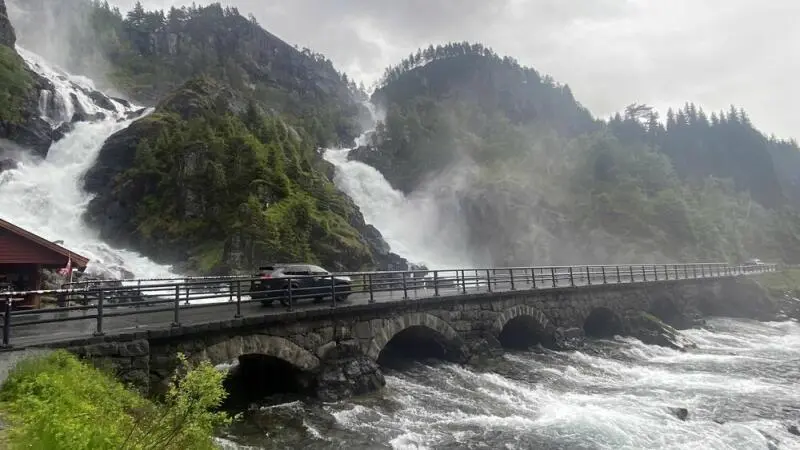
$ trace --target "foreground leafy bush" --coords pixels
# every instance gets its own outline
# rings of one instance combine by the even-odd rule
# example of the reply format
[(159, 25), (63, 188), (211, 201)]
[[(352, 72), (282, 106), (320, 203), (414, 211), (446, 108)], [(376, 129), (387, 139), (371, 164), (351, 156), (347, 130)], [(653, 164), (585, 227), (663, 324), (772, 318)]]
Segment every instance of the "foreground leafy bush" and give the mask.
[(226, 395), (221, 383), (225, 375), (206, 362), (191, 368), (183, 356), (179, 355), (179, 367), (172, 379), (169, 390), (162, 404), (151, 402), (118, 382), (112, 376), (82, 362), (66, 351), (58, 351), (48, 355), (20, 362), (0, 389), (0, 407), (11, 426), (8, 435), (9, 448), (78, 450), (82, 449), (215, 449), (212, 438), (215, 428), (228, 424), (231, 419), (224, 413), (214, 411)]

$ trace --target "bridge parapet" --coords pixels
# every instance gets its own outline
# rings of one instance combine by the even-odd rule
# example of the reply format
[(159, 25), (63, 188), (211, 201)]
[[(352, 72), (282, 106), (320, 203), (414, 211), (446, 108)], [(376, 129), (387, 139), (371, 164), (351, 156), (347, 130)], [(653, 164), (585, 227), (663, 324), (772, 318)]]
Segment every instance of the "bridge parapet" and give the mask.
[[(20, 292), (0, 292), (0, 301), (4, 306), (2, 325), (2, 347), (39, 345), (62, 342), (82, 337), (100, 337), (132, 329), (148, 330), (178, 328), (183, 326), (265, 315), (283, 315), (293, 312), (428, 299), (439, 299), (470, 294), (586, 287), (601, 285), (616, 285), (699, 279), (714, 279), (755, 274), (777, 270), (776, 264), (744, 265), (731, 265), (723, 263), (698, 263), (694, 264), (656, 264), (560, 266), (427, 270), (422, 278), (419, 271), (368, 272), (336, 273), (319, 278), (333, 282), (324, 292), (295, 287), (291, 282), (282, 289), (257, 292), (285, 300), (286, 308), (261, 308), (260, 300), (250, 297), (249, 287), (254, 278), (242, 276), (128, 280), (105, 282), (72, 283), (64, 289)], [(30, 293), (56, 297), (60, 307), (34, 310), (16, 311), (13, 305)], [(348, 276), (353, 281), (344, 289), (333, 281)], [(317, 301), (322, 296), (331, 298), (326, 302)], [(298, 276), (291, 279), (302, 281), (308, 277)], [(348, 297), (347, 302), (340, 301), (343, 295)]]
[[(143, 292), (156, 292), (135, 303), (105, 303), (109, 288), (95, 288), (96, 296), (86, 304), (43, 311), (39, 317), (30, 311), (12, 311), (5, 320), (6, 337), (14, 336), (15, 349), (31, 346), (64, 347), (98, 364), (111, 366), (121, 378), (145, 389), (162, 385), (174, 369), (178, 351), (195, 360), (208, 360), (216, 364), (241, 363), (236, 375), (263, 364), (292, 369), (285, 376), (298, 378), (321, 399), (333, 400), (377, 389), (384, 383), (380, 367), (399, 355), (411, 354), (462, 363), (509, 348), (528, 348), (539, 345), (563, 350), (566, 341), (587, 336), (606, 337), (618, 334), (637, 335), (633, 328), (646, 313), (678, 327), (692, 326), (695, 314), (714, 314), (714, 306), (726, 306), (747, 281), (741, 276), (775, 270), (775, 266), (676, 265), (578, 266), (432, 271), (428, 280), (418, 284), (410, 282), (408, 273), (391, 273), (403, 282), (399, 291), (378, 283), (376, 273), (365, 273), (360, 284), (354, 282), (349, 302), (302, 302), (305, 296), (292, 291), (287, 308), (267, 308), (248, 298), (240, 287), (221, 295), (191, 290), (193, 281), (142, 286)], [(757, 292), (751, 290), (741, 296), (749, 306)], [(247, 283), (249, 279), (227, 279), (218, 283)], [(167, 290), (171, 298), (161, 299), (157, 290)], [(69, 295), (85, 293), (69, 289)], [(46, 317), (53, 313), (61, 321)]]

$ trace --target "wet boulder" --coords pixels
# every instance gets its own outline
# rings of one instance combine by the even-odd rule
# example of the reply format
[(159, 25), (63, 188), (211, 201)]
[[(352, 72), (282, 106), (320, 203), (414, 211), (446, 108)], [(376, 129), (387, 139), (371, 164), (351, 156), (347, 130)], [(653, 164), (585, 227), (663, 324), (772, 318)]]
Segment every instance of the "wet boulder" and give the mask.
[(651, 314), (646, 313), (642, 313), (636, 316), (627, 319), (625, 326), (627, 329), (625, 334), (636, 338), (649, 345), (656, 345), (683, 351), (692, 348), (696, 348), (696, 344), (676, 330)]
[(69, 122), (65, 122), (53, 130), (51, 135), (54, 143), (59, 141), (65, 137), (69, 133), (74, 130), (74, 124)]
[(680, 420), (685, 421), (688, 419), (689, 415), (688, 409), (683, 407), (669, 407), (668, 409), (669, 413), (673, 415)]
[(121, 98), (115, 97), (109, 97), (113, 100), (123, 105), (124, 107), (129, 108), (131, 107), (131, 103), (127, 100)]
[(111, 111), (116, 111), (116, 107), (110, 99), (99, 91), (92, 91), (87, 94), (92, 101), (99, 107)]
[(575, 350), (583, 346), (584, 338), (584, 330), (581, 328), (565, 328), (559, 327), (554, 331), (552, 349), (562, 351), (571, 350)]
[(3, 158), (5, 159), (0, 159), (0, 173), (1, 173), (8, 170), (13, 170), (17, 168), (18, 168), (18, 163), (17, 161), (10, 158)]

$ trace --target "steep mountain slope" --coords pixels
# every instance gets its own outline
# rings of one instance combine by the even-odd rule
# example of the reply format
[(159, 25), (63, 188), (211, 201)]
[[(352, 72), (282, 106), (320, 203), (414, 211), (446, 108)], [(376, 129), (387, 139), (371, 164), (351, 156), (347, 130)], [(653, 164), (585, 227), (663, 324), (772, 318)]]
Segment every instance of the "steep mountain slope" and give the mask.
[[(47, 81), (39, 77), (27, 68), (15, 49), (16, 39), (16, 33), (8, 17), (7, 8), (4, 0), (0, 0), (0, 139), (7, 139), (17, 144), (30, 148), (36, 155), (45, 156), (51, 142), (51, 127), (39, 117), (38, 108), (38, 97), (41, 90), (48, 88)], [(8, 150), (0, 146), (0, 161)]]
[(440, 207), (451, 214), (449, 222), (462, 221), (468, 231), (465, 244), (471, 249), (476, 263), (501, 265), (558, 262), (662, 261), (696, 259), (741, 259), (752, 256), (800, 261), (799, 226), (788, 199), (797, 198), (795, 169), (780, 168), (773, 156), (780, 152), (785, 162), (799, 154), (796, 144), (768, 139), (754, 129), (741, 110), (708, 119), (692, 105), (669, 115), (664, 126), (647, 106), (635, 105), (608, 123), (597, 121), (573, 99), (570, 89), (475, 44), (460, 43), (421, 50), (388, 71), (382, 85), (372, 98), (388, 112), (369, 143), (350, 155), (379, 168), (398, 190), (444, 199)]
[(352, 141), (359, 133), (358, 120), (365, 112), (353, 95), (358, 90), (344, 75), (337, 72), (329, 60), (306, 49), (300, 51), (261, 28), (254, 20), (242, 17), (236, 9), (215, 4), (148, 11), (139, 3), (126, 14), (104, 2), (90, 0), (13, 0), (16, 7), (15, 23), (21, 43), (74, 72), (91, 75), (106, 88), (117, 89), (137, 102), (152, 105), (193, 77), (206, 75), (225, 82), (235, 90), (245, 92), (268, 109), (280, 112), (293, 124), (302, 125), (321, 146)]

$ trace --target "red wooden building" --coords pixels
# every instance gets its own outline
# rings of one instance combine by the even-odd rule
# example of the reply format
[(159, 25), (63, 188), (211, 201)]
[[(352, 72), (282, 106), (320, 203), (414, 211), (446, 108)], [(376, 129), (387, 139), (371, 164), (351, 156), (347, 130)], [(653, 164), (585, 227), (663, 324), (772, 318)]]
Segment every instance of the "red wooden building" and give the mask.
[[(41, 290), (41, 269), (57, 269), (64, 268), (70, 260), (73, 270), (83, 270), (89, 262), (88, 258), (84, 257), (6, 221), (0, 219), (0, 291), (4, 286), (15, 291)], [(34, 294), (26, 297), (23, 304), (30, 308), (38, 308), (40, 303), (40, 297)]]

